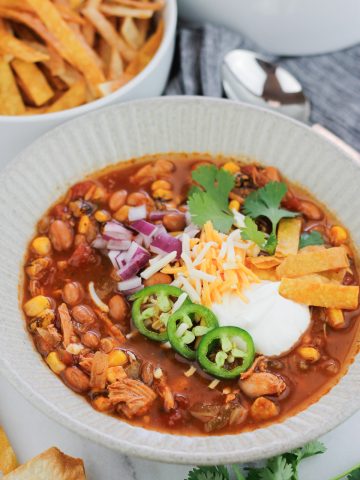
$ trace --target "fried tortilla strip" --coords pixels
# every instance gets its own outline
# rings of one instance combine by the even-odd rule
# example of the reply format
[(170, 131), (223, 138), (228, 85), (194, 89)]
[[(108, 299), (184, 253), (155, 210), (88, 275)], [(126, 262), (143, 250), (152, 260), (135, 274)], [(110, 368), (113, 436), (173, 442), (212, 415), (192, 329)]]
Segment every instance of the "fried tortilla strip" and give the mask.
[(14, 69), (18, 77), (20, 86), (31, 100), (37, 106), (41, 106), (51, 99), (54, 95), (54, 91), (48, 83), (45, 76), (35, 64), (26, 62), (15, 58), (11, 63), (12, 68)]
[(131, 17), (135, 18), (144, 19), (151, 18), (155, 12), (152, 10), (140, 9), (124, 7), (119, 5), (106, 5), (104, 4), (100, 6), (100, 10), (107, 15), (110, 15), (122, 17)]
[(135, 75), (142, 71), (148, 64), (152, 59), (156, 52), (161, 42), (163, 35), (164, 29), (164, 25), (163, 20), (160, 20), (158, 24), (157, 28), (153, 35), (149, 38), (140, 50), (136, 58), (126, 67), (125, 73)]
[(136, 19), (136, 23), (139, 33), (140, 37), (141, 45), (142, 47), (146, 41), (149, 31), (151, 24), (151, 20), (149, 19)]
[(19, 467), (11, 473), (2, 478), (5, 480), (75, 480), (86, 480), (86, 477), (83, 462), (81, 459), (74, 458), (66, 455), (56, 448), (53, 447), (30, 460), (25, 464)]
[(333, 308), (353, 310), (358, 307), (359, 290), (359, 286), (347, 286), (330, 283), (324, 283), (321, 281), (314, 279), (298, 278), (294, 279), (290, 278), (283, 278), (279, 288), (279, 292), (283, 297), (301, 304), (329, 308)]
[(119, 36), (117, 32), (113, 26), (100, 11), (95, 8), (91, 6), (86, 6), (82, 11), (83, 15), (88, 19), (98, 32), (106, 41), (110, 46), (118, 49), (124, 59), (128, 62), (133, 60), (136, 52), (129, 46), (125, 43), (123, 39)]
[(261, 270), (272, 269), (277, 266), (281, 264), (282, 260), (274, 256), (259, 256), (257, 257), (247, 257), (246, 259), (246, 263), (249, 264), (250, 268), (255, 267)]
[(44, 54), (37, 50), (32, 48), (24, 42), (18, 39), (12, 35), (0, 29), (0, 54), (8, 54), (14, 57), (27, 62), (35, 62), (46, 61), (50, 59), (49, 55)]
[(124, 6), (142, 9), (147, 10), (152, 10), (157, 11), (162, 10), (165, 4), (164, 0), (155, 1), (153, 2), (146, 1), (130, 0), (112, 0), (113, 3), (116, 3)]
[[(57, 8), (64, 19), (65, 20), (70, 22), (77, 23), (82, 25), (86, 22), (82, 19), (80, 15), (66, 5), (56, 4), (56, 8)], [(26, 3), (26, 0), (0, 0), (0, 6), (8, 8), (15, 9), (22, 12), (34, 13), (34, 9), (30, 5)]]
[(110, 94), (114, 92), (123, 86), (131, 80), (136, 75), (131, 75), (127, 73), (123, 73), (119, 79), (111, 81), (103, 83), (104, 84), (99, 85), (99, 89), (101, 92), (103, 96), (109, 95)]
[(52, 113), (64, 110), (73, 108), (81, 105), (85, 103), (87, 98), (86, 85), (83, 79), (71, 86), (69, 90), (67, 91), (46, 110), (46, 113)]
[(9, 63), (0, 57), (0, 115), (21, 115), (25, 113), (25, 106), (19, 90)]
[(278, 278), (287, 277), (297, 277), (313, 273), (318, 273), (330, 270), (336, 270), (349, 267), (349, 261), (345, 249), (342, 247), (332, 247), (334, 248), (324, 249), (317, 251), (306, 253), (300, 253), (296, 255), (290, 255), (284, 259), (282, 263), (277, 269)]
[(251, 265), (251, 270), (260, 280), (277, 281), (279, 281), (278, 280), (275, 268), (269, 269), (261, 269)]
[(15, 453), (4, 430), (0, 426), (0, 471), (5, 475), (16, 469), (17, 465), (18, 465)]
[(298, 253), (299, 244), (301, 227), (301, 218), (285, 218), (280, 221), (277, 234), (277, 239), (276, 256), (285, 257), (289, 255), (294, 255)]
[(121, 57), (120, 54), (117, 49), (113, 48), (111, 50), (108, 75), (109, 80), (116, 80), (122, 75), (124, 68), (123, 62)]
[(27, 0), (42, 21), (46, 26), (61, 43), (64, 47), (71, 64), (78, 68), (82, 72), (89, 83), (92, 87), (96, 88), (98, 84), (104, 82), (105, 78), (103, 73), (94, 60), (88, 53), (84, 46), (73, 31), (62, 18), (56, 7), (52, 4), (50, 0)]
[(122, 35), (128, 44), (137, 51), (142, 45), (142, 36), (137, 26), (134, 21), (131, 17), (126, 17), (123, 21), (121, 28)]

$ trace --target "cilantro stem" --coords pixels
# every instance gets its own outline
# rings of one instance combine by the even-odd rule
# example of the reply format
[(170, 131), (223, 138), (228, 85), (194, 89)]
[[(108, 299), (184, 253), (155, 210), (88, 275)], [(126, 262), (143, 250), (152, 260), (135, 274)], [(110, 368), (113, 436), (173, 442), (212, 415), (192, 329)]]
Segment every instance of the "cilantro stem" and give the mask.
[(345, 472), (329, 480), (340, 480), (346, 477), (350, 474), (356, 470), (360, 469), (360, 464), (359, 464), (354, 467), (353, 467)]
[(246, 480), (246, 479), (242, 473), (237, 465), (232, 465), (232, 468), (235, 475), (236, 480)]

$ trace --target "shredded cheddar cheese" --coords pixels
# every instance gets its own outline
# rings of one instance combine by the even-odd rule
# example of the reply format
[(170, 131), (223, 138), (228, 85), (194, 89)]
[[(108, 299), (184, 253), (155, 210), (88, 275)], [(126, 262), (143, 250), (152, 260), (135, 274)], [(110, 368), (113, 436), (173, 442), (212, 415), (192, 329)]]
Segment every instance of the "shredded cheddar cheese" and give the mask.
[(173, 285), (180, 287), (187, 293), (192, 301), (208, 306), (215, 302), (220, 303), (223, 295), (227, 293), (233, 293), (241, 297), (243, 301), (247, 301), (246, 297), (242, 291), (252, 283), (259, 282), (258, 277), (245, 265), (246, 249), (241, 239), (240, 230), (234, 230), (228, 235), (219, 232), (214, 229), (212, 224), (209, 220), (203, 227), (200, 238), (191, 239), (184, 233), (182, 237), (182, 252), (181, 259), (172, 266), (167, 266), (160, 271), (164, 273), (174, 275)]

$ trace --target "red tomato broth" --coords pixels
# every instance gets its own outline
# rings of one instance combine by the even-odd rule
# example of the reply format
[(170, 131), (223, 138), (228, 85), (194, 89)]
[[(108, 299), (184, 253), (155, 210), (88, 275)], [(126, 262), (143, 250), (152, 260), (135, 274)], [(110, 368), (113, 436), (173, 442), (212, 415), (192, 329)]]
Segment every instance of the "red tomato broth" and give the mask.
[[(174, 411), (165, 412), (161, 398), (157, 398), (146, 415), (129, 419), (109, 411), (108, 413), (132, 424), (163, 432), (186, 435), (213, 435), (232, 434), (255, 429), (276, 422), (282, 421), (288, 417), (303, 410), (317, 401), (333, 387), (345, 373), (357, 352), (357, 345), (360, 309), (350, 312), (345, 312), (346, 328), (335, 330), (327, 326), (325, 331), (320, 309), (312, 308), (312, 322), (308, 332), (311, 338), (311, 344), (319, 343), (323, 358), (317, 363), (308, 365), (302, 369), (299, 365), (299, 355), (295, 348), (277, 360), (283, 364), (281, 370), (269, 367), (268, 371), (278, 374), (285, 378), (289, 388), (280, 397), (266, 396), (282, 407), (279, 415), (270, 421), (254, 421), (249, 414), (245, 423), (205, 433), (201, 422), (193, 418), (188, 411), (188, 407), (198, 402), (213, 403), (222, 403), (224, 399), (223, 388), (238, 389), (238, 379), (222, 381), (215, 389), (209, 390), (209, 384), (214, 378), (204, 373), (194, 362), (197, 372), (188, 378), (184, 374), (192, 364), (177, 354), (173, 350), (164, 348), (138, 333), (125, 341), (119, 348), (133, 353), (141, 360), (151, 362), (155, 367), (160, 367), (165, 374), (168, 385), (175, 395), (177, 407)], [(140, 187), (130, 182), (130, 178), (138, 169), (154, 159), (165, 159), (176, 163), (176, 170), (170, 175), (174, 196), (180, 196), (182, 203), (186, 201), (186, 193), (191, 180), (191, 170), (194, 163), (214, 161), (218, 164), (223, 164), (228, 158), (218, 157), (214, 159), (208, 155), (192, 154), (169, 154), (143, 158), (136, 161), (123, 162), (88, 177), (111, 193), (124, 188), (129, 194), (141, 190), (150, 192), (150, 183)], [(42, 294), (53, 298), (58, 305), (62, 303), (61, 291), (66, 281), (78, 281), (83, 285), (85, 292), (83, 304), (94, 305), (86, 288), (89, 281), (94, 280), (96, 290), (103, 301), (107, 304), (114, 292), (116, 281), (111, 278), (112, 267), (109, 260), (101, 254), (97, 264), (79, 268), (67, 266), (63, 271), (58, 269), (50, 276), (51, 280), (42, 284)], [(297, 197), (312, 201), (325, 212), (324, 218), (318, 221), (304, 221), (303, 231), (315, 225), (325, 228), (334, 224), (341, 225), (331, 213), (302, 188), (287, 181)], [(46, 217), (57, 217), (70, 197), (70, 192), (47, 212)], [(321, 365), (329, 359), (338, 361), (338, 371), (333, 374), (326, 373)], [(69, 252), (51, 252), (55, 263), (67, 260), (73, 251), (73, 247)], [(28, 278), (24, 280), (23, 304), (31, 298)], [(124, 334), (132, 330), (130, 312), (121, 327)], [(34, 256), (29, 247), (25, 262), (26, 266)], [(107, 199), (96, 203), (99, 209), (108, 207)], [(352, 283), (358, 285), (358, 275), (354, 267)], [(100, 322), (100, 335), (107, 335), (106, 330)], [(83, 396), (91, 402), (94, 397), (91, 392)], [(247, 404), (251, 402), (241, 393), (240, 398)], [(81, 186), (76, 191), (83, 195)], [(240, 161), (250, 161), (246, 157)], [(75, 355), (73, 360), (75, 365), (77, 360)]]

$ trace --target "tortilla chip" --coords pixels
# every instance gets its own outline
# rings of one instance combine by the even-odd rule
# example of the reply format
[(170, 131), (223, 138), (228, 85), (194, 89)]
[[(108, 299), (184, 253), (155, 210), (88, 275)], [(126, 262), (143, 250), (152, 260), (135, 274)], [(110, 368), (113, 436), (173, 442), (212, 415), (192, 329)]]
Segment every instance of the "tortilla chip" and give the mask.
[(25, 113), (25, 106), (17, 85), (12, 71), (10, 67), (9, 63), (0, 57), (0, 115), (21, 115)]
[(45, 76), (35, 64), (22, 61), (23, 60), (16, 59), (11, 62), (11, 65), (17, 74), (21, 88), (25, 91), (26, 94), (36, 106), (40, 106), (44, 104), (54, 96), (54, 92), (48, 83)]
[(292, 254), (293, 255), (297, 254), (298, 252), (300, 238), (301, 224), (301, 218), (285, 218), (280, 221), (277, 234), (277, 244), (276, 251), (275, 255), (284, 257)]
[(0, 471), (5, 475), (9, 473), (15, 469), (18, 465), (15, 453), (11, 445), (9, 440), (6, 435), (5, 431), (0, 427)]
[(32, 48), (22, 41), (16, 38), (12, 35), (8, 33), (1, 30), (0, 33), (0, 54), (8, 54), (14, 57), (27, 62), (37, 62), (49, 60), (49, 55), (44, 54)]
[(272, 269), (276, 267), (282, 263), (282, 259), (280, 259), (274, 256), (259, 256), (255, 257), (247, 257), (246, 261), (247, 265), (248, 263), (251, 269), (253, 265), (255, 268), (263, 270), (268, 269)]
[(287, 277), (297, 277), (314, 273), (318, 273), (330, 270), (336, 270), (349, 267), (349, 261), (345, 249), (342, 247), (334, 247), (332, 248), (324, 249), (317, 251), (306, 253), (300, 253), (296, 255), (290, 255), (284, 259), (282, 263), (277, 269), (278, 278)]
[(56, 448), (53, 447), (37, 456), (4, 477), (3, 480), (76, 480), (86, 480), (86, 477), (83, 462), (81, 459), (74, 458), (66, 455)]
[(46, 110), (46, 113), (52, 113), (64, 110), (73, 108), (81, 105), (86, 102), (86, 85), (84, 81), (80, 79), (80, 81), (71, 86), (69, 90), (67, 91)]
[(94, 60), (88, 53), (73, 31), (62, 18), (59, 12), (50, 0), (27, 0), (42, 21), (52, 33), (62, 44), (66, 50), (69, 61), (82, 72), (91, 86), (95, 87), (100, 83), (104, 82), (105, 78), (103, 73)]
[(359, 290), (359, 286), (347, 286), (330, 283), (324, 283), (315, 279), (303, 277), (295, 279), (289, 278), (283, 278), (279, 288), (279, 293), (284, 297), (295, 302), (312, 306), (353, 310), (358, 307)]

